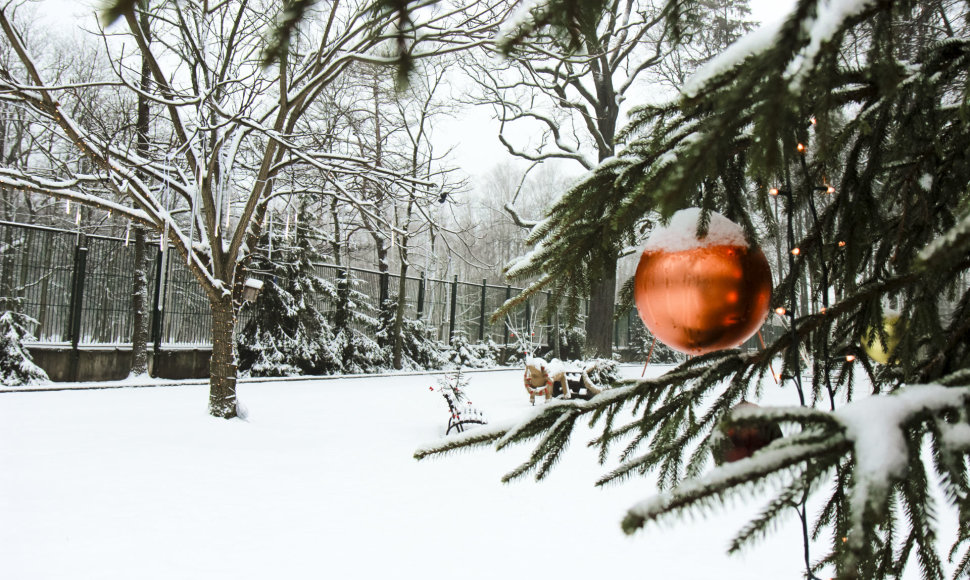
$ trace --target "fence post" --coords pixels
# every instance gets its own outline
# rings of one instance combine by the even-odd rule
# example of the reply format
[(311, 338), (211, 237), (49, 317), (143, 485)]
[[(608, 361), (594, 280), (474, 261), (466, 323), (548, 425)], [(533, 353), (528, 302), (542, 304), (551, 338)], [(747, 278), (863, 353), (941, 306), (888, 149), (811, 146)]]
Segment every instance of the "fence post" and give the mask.
[(379, 286), (379, 304), (378, 306), (379, 310), (383, 311), (384, 304), (389, 298), (389, 273), (385, 271), (380, 273)]
[(619, 326), (618, 321), (614, 320), (613, 329), (614, 330), (613, 345), (614, 350), (619, 347)]
[(451, 345), (455, 332), (457, 301), (458, 281), (458, 276), (454, 275), (452, 286), (451, 300), (450, 305), (449, 328), (449, 336), (448, 343)]
[(69, 336), (71, 344), (70, 369), (71, 381), (77, 381), (79, 377), (79, 343), (80, 337), (84, 286), (87, 254), (86, 239), (83, 234), (79, 234), (76, 243), (71, 288), (71, 296), (69, 312)]
[[(502, 356), (503, 360), (503, 364), (508, 358), (508, 347), (511, 329), (509, 328), (509, 324), (505, 321), (503, 321), (503, 329), (504, 340)], [(506, 304), (511, 298), (511, 286), (507, 284), (506, 291), (505, 300)]]
[[(553, 328), (553, 351), (555, 358), (562, 359), (561, 348), (560, 323), (559, 320), (559, 306), (557, 302), (553, 312), (553, 322), (552, 320)], [(551, 297), (551, 293), (546, 293), (547, 297), (547, 304)]]
[(155, 261), (155, 289), (152, 307), (150, 332), (153, 345), (153, 352), (150, 376), (156, 377), (159, 364), (162, 327), (164, 312), (164, 297), (167, 291), (167, 253), (159, 249)]
[(487, 291), (487, 279), (482, 279), (482, 285), (480, 311), (479, 342), (484, 342), (485, 330), (486, 295)]
[(417, 318), (420, 320), (422, 317), (424, 312), (425, 290), (426, 276), (426, 272), (422, 272), (420, 276), (419, 281), (417, 304)]
[(628, 350), (632, 345), (632, 330), (638, 318), (637, 316), (634, 316), (634, 310), (629, 308), (628, 313), (627, 338), (627, 344)]

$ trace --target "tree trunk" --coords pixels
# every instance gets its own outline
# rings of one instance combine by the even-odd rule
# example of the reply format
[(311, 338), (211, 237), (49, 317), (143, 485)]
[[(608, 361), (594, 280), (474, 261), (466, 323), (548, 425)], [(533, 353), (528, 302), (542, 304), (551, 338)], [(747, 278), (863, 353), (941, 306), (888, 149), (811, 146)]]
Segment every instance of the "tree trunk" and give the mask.
[(147, 341), (149, 330), (149, 316), (147, 315), (148, 269), (145, 234), (144, 230), (140, 227), (134, 227), (134, 270), (132, 294), (132, 318), (133, 324), (131, 342), (132, 340), (132, 360), (130, 372), (131, 376), (148, 375)]
[(403, 322), (405, 306), (406, 276), (408, 267), (406, 255), (402, 248), (402, 259), (401, 259), (398, 294), (393, 332), (394, 339), (393, 348), (393, 365), (395, 369), (399, 370), (403, 368)]
[(617, 256), (615, 251), (609, 250), (607, 255), (601, 254), (597, 260), (600, 266), (599, 271), (593, 270), (589, 273), (593, 279), (590, 295), (589, 312), (586, 322), (586, 345), (585, 349), (587, 356), (593, 356), (603, 358), (611, 358), (613, 342), (613, 323), (616, 287)]
[[(134, 228), (134, 272), (131, 301), (132, 309), (132, 359), (130, 376), (148, 375), (148, 359), (147, 346), (149, 330), (149, 318), (147, 314), (148, 292), (148, 269), (145, 230), (139, 226)], [(150, 109), (149, 101), (145, 96), (151, 88), (151, 73), (148, 60), (143, 56), (141, 66), (140, 88), (142, 92), (138, 94), (136, 125), (136, 149), (141, 156), (147, 158), (149, 149)], [(148, 21), (147, 11), (143, 11), (139, 17), (143, 35), (150, 41), (150, 27)], [(141, 178), (146, 179), (145, 175), (141, 173)]]
[(209, 410), (211, 415), (228, 419), (237, 416), (236, 386), (237, 364), (236, 348), (234, 339), (235, 311), (231, 297), (226, 296), (216, 301), (210, 301), (213, 324), (212, 329), (212, 354), (210, 360), (210, 397)]

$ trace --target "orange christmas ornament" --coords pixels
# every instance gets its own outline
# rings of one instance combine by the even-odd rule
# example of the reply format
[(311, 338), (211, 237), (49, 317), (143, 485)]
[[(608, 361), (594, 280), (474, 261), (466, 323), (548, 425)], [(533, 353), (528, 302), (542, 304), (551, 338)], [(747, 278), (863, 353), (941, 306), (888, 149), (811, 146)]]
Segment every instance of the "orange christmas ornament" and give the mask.
[(772, 287), (770, 269), (763, 252), (758, 247), (749, 247), (739, 226), (718, 213), (711, 213), (708, 233), (702, 240), (696, 237), (700, 209), (687, 209), (675, 213), (668, 226), (658, 229), (647, 241), (635, 275), (634, 296), (638, 312), (645, 325), (661, 342), (684, 353), (696, 355), (737, 346), (755, 334), (767, 317)]

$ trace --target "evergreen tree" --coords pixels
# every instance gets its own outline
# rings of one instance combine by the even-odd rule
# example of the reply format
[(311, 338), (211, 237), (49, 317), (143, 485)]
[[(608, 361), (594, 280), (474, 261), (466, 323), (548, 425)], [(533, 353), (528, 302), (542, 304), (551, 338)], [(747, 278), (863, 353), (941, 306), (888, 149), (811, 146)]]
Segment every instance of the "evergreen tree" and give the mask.
[[(621, 524), (630, 534), (652, 521), (679, 517), (739, 494), (773, 493), (760, 515), (740, 529), (731, 551), (763, 536), (795, 506), (805, 531), (807, 578), (830, 565), (838, 578), (898, 578), (906, 565), (917, 567), (924, 578), (944, 578), (947, 568), (954, 578), (970, 576), (970, 292), (967, 285), (970, 266), (970, 116), (970, 40), (967, 2), (798, 1), (789, 17), (736, 43), (687, 82), (675, 102), (638, 108), (625, 132), (626, 147), (559, 200), (530, 235), (539, 248), (530, 256), (532, 269), (566, 287), (601, 241), (592, 232), (633, 243), (642, 229), (686, 206), (718, 211), (742, 226), (751, 242), (781, 243), (789, 258), (771, 299), (790, 330), (755, 354), (729, 349), (692, 358), (661, 378), (628, 383), (590, 401), (550, 405), (518, 426), (478, 430), (419, 453), (419, 457), (492, 442), (499, 447), (539, 438), (533, 455), (505, 479), (532, 473), (542, 479), (560, 457), (578, 419), (590, 420), (602, 430), (593, 442), (605, 462), (613, 447), (621, 445), (620, 465), (601, 479), (600, 484), (655, 472), (664, 494), (633, 507)], [(724, 432), (745, 428), (768, 434), (781, 425), (787, 434), (736, 463), (714, 466), (710, 454)], [(784, 359), (780, 387), (791, 393), (793, 407), (777, 408), (739, 404), (758, 400), (775, 357)], [(954, 546), (939, 545), (935, 513), (953, 509), (960, 519)], [(882, 345), (899, 340), (882, 365), (869, 359), (876, 337)], [(672, 0), (666, 7), (674, 25), (697, 4)], [(810, 493), (822, 494), (823, 508), (811, 522), (804, 503)], [(805, 221), (807, 234), (795, 239), (793, 221)], [(931, 494), (931, 480), (940, 482), (942, 497)]]
[(251, 268), (267, 276), (262, 289), (254, 302), (246, 306), (252, 314), (238, 337), (239, 369), (256, 376), (323, 375), (337, 373), (342, 369), (341, 353), (337, 350), (335, 336), (331, 323), (320, 309), (323, 300), (337, 301), (337, 288), (317, 274), (310, 260), (312, 253), (303, 225), (296, 228), (296, 242), (276, 231), (270, 231), (264, 235), (261, 254), (253, 260)]
[[(445, 361), (441, 353), (438, 343), (431, 339), (423, 322), (403, 316), (400, 334), (402, 353), (402, 368), (429, 369), (441, 368)], [(398, 306), (398, 300), (395, 294), (390, 299), (384, 302), (379, 313), (376, 335), (378, 344), (388, 352), (389, 361), (396, 336), (394, 332), (395, 322)]]
[(24, 344), (24, 340), (32, 336), (28, 328), (31, 323), (36, 324), (36, 321), (17, 311), (15, 300), (6, 298), (0, 300), (0, 384), (7, 386), (14, 386), (25, 385), (48, 380), (47, 374), (34, 363), (31, 355)]
[(334, 341), (336, 352), (340, 353), (341, 371), (346, 374), (364, 373), (386, 369), (389, 365), (388, 351), (361, 329), (377, 330), (378, 320), (371, 314), (376, 309), (368, 303), (368, 296), (352, 288), (358, 281), (351, 276), (349, 269), (341, 271), (338, 281), (336, 306), (333, 316)]

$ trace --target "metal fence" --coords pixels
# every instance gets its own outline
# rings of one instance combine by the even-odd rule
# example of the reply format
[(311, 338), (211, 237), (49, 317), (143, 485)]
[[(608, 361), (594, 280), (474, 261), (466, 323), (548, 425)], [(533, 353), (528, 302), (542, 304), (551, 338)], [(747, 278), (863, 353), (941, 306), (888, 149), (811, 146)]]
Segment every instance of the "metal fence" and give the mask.
[[(134, 246), (119, 238), (83, 234), (44, 227), (0, 221), (0, 297), (13, 297), (19, 300), (19, 309), (34, 320), (32, 332), (38, 342), (83, 345), (130, 344), (132, 325), (131, 296), (134, 272)], [(491, 340), (500, 345), (514, 342), (504, 321), (491, 323), (490, 316), (502, 303), (521, 292), (519, 288), (461, 281), (436, 279), (419, 276), (405, 279), (406, 316), (424, 321), (432, 337), (443, 342), (461, 332), (472, 342)], [(182, 259), (166, 260), (157, 245), (148, 247), (150, 295), (147, 302), (151, 309), (151, 342), (160, 345), (209, 345), (211, 338), (211, 319), (208, 300)], [(375, 313), (381, 300), (397, 293), (399, 276), (361, 268), (347, 268), (329, 264), (315, 264), (317, 274), (335, 284), (344, 275), (361, 295), (366, 309)], [(538, 294), (528, 300), (510, 316), (513, 328), (525, 329), (539, 319), (549, 300), (548, 294)], [(637, 316), (633, 313), (618, 323), (615, 335), (617, 347), (625, 347), (630, 343), (631, 323)], [(315, 296), (318, 306), (324, 313), (337, 307), (327, 296)], [(542, 324), (543, 343), (549, 344), (553, 337), (548, 324)]]

